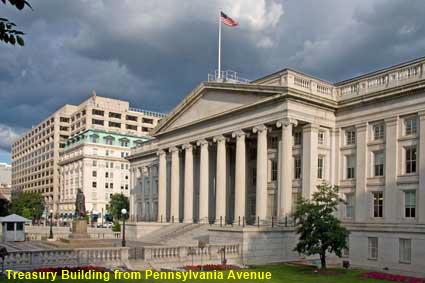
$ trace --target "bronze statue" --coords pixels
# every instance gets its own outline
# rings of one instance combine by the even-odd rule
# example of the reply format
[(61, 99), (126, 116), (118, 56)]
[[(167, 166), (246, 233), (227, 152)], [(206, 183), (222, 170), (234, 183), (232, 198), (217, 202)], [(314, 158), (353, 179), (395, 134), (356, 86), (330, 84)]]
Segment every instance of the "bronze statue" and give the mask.
[(79, 188), (76, 197), (75, 208), (75, 212), (77, 219), (80, 219), (84, 217), (86, 213), (85, 202), (85, 198), (84, 193)]

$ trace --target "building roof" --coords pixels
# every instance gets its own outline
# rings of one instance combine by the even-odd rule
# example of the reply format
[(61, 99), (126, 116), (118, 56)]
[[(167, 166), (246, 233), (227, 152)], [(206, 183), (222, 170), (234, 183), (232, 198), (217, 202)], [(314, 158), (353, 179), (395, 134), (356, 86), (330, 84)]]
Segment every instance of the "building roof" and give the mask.
[(0, 223), (5, 222), (30, 222), (32, 221), (21, 216), (14, 214), (12, 214), (4, 217), (0, 217)]

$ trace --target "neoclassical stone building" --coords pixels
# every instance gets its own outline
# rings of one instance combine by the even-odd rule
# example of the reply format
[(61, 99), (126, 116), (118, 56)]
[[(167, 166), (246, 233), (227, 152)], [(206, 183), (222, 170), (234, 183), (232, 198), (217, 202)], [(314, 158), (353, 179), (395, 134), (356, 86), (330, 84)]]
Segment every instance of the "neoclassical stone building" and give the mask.
[[(265, 229), (253, 236), (259, 245), (266, 243), (271, 247), (262, 249), (263, 261), (275, 261), (288, 259), (290, 254), (277, 251), (279, 244), (293, 245), (293, 230), (289, 229), (292, 214), (298, 195), (308, 199), (321, 182), (339, 185), (341, 195), (347, 202), (339, 211), (342, 222), (350, 229), (349, 250), (346, 254), (354, 265), (418, 272), (425, 269), (425, 161), (425, 126), (425, 58), (415, 60), (337, 83), (330, 83), (289, 69), (285, 69), (249, 83), (225, 82), (203, 82), (189, 94), (154, 130), (152, 140), (133, 149), (129, 158), (131, 165), (131, 220), (138, 222), (155, 221), (166, 223), (231, 223), (236, 227), (247, 225), (238, 232), (243, 234), (251, 228), (250, 224), (259, 224)], [(245, 252), (255, 252), (244, 242)]]

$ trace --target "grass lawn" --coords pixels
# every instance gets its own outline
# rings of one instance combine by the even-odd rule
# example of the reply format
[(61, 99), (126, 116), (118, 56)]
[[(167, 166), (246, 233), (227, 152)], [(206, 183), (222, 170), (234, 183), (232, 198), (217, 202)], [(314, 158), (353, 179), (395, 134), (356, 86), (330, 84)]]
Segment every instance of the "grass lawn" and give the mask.
[[(238, 281), (242, 282), (251, 283), (262, 281), (266, 281), (272, 283), (284, 282), (287, 283), (347, 283), (362, 282), (371, 283), (384, 282), (388, 283), (392, 281), (377, 280), (358, 277), (356, 275), (363, 272), (360, 270), (336, 270), (335, 274), (330, 275), (320, 274), (315, 274), (311, 272), (312, 269), (308, 267), (304, 267), (288, 265), (271, 265), (267, 266), (260, 266), (254, 269), (242, 270), (236, 272), (271, 272), (271, 279), (266, 280), (246, 279), (228, 279), (227, 276), (228, 271), (223, 271), (224, 279), (208, 280), (192, 279), (185, 282), (200, 282), (204, 281), (213, 282), (234, 282)], [(179, 282), (183, 282), (183, 280), (147, 279), (142, 274), (143, 281), (147, 283), (150, 282), (162, 283)], [(51, 282), (53, 281), (41, 280), (35, 280), (31, 279), (25, 280), (16, 280), (2, 279), (0, 282), (11, 282), (22, 283), (26, 282), (30, 283), (37, 282)], [(55, 282), (65, 283), (74, 281), (79, 283), (90, 282), (106, 282), (102, 280), (68, 280), (56, 278)], [(117, 282), (122, 283), (126, 282), (131, 283), (141, 282), (141, 280), (116, 280), (112, 276), (108, 282), (115, 283)]]

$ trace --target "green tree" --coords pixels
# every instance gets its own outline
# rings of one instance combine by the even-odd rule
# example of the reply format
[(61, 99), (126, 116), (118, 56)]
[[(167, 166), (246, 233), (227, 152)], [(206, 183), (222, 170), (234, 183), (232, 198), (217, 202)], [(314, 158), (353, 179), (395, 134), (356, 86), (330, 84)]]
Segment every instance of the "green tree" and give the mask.
[[(17, 43), (18, 45), (23, 46), (24, 46), (24, 39), (20, 36), (25, 34), (21, 31), (15, 29), (16, 26), (17, 25), (5, 18), (0, 18), (0, 41), (14, 45)], [(32, 9), (31, 5), (26, 1), (24, 0), (2, 0), (0, 1), (4, 3), (2, 4), (6, 4), (8, 3), (15, 7), (16, 9), (21, 10), (25, 8), (26, 6)]]
[(7, 199), (0, 197), (0, 217), (7, 216), (9, 213), (10, 215), (10, 203)]
[(127, 211), (127, 215), (128, 215), (129, 207), (129, 198), (122, 194), (113, 194), (111, 197), (109, 204), (109, 208), (108, 211), (114, 220), (121, 219), (121, 211), (124, 207)]
[(44, 200), (42, 194), (37, 192), (21, 192), (15, 196), (12, 200), (11, 207), (11, 212), (28, 218), (35, 219), (39, 219), (43, 213), (44, 207)]
[(342, 256), (342, 251), (347, 248), (347, 238), (349, 234), (348, 230), (342, 226), (340, 221), (335, 215), (339, 204), (344, 202), (339, 196), (338, 192), (339, 190), (337, 186), (331, 186), (327, 184), (318, 186), (318, 191), (314, 192), (311, 200), (308, 200), (300, 198), (294, 216), (295, 220), (297, 224), (296, 228), (296, 232), (299, 236), (299, 240), (294, 250), (302, 254), (309, 255), (319, 254), (321, 262), (321, 268), (326, 270), (326, 253), (333, 253), (340, 257)]

